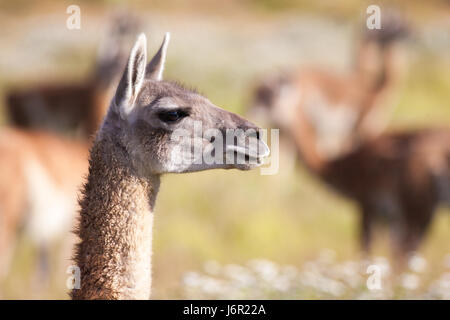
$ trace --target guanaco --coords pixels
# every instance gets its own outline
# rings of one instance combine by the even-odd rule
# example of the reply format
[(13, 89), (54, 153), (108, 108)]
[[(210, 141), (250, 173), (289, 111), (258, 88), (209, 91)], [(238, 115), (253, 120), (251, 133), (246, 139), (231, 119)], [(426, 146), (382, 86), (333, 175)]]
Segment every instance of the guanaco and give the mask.
[[(49, 248), (57, 240), (66, 240), (72, 226), (77, 209), (77, 191), (82, 184), (88, 168), (88, 151), (91, 144), (91, 137), (98, 128), (108, 107), (112, 95), (111, 91), (118, 82), (122, 69), (126, 63), (126, 55), (123, 51), (125, 42), (134, 30), (134, 22), (126, 15), (118, 15), (107, 33), (106, 40), (101, 43), (98, 59), (92, 78), (85, 84), (40, 86), (11, 93), (9, 97), (9, 108), (15, 127), (8, 127), (0, 129), (0, 280), (9, 273), (10, 264), (20, 231), (24, 230), (38, 250), (38, 274), (40, 283), (45, 283), (49, 275)], [(73, 125), (82, 125), (81, 136), (75, 139), (63, 135), (60, 130), (74, 129)]]
[(100, 44), (95, 65), (87, 79), (80, 82), (69, 82), (65, 81), (53, 83), (40, 83), (31, 87), (12, 90), (6, 94), (6, 111), (11, 125), (22, 128), (53, 131), (73, 137), (88, 139), (95, 133), (107, 109), (116, 84), (121, 71), (126, 62), (126, 56), (122, 49), (131, 40), (129, 35), (136, 33), (136, 29), (139, 24), (137, 20), (128, 14), (120, 13), (112, 18), (107, 31)]
[[(167, 173), (183, 173), (214, 169), (233, 169), (248, 170), (259, 166), (269, 151), (268, 147), (259, 137), (259, 128), (237, 115), (216, 106), (204, 97), (175, 83), (161, 80), (169, 37), (167, 33), (160, 48), (147, 65), (145, 35), (141, 34), (131, 52), (129, 60), (103, 124), (96, 137), (90, 156), (89, 172), (80, 203), (80, 221), (77, 233), (81, 240), (76, 247), (74, 262), (80, 271), (80, 287), (71, 290), (72, 299), (148, 299), (151, 293), (152, 249), (152, 232), (155, 202), (162, 176)], [(196, 154), (191, 145), (191, 139), (181, 139), (176, 133), (181, 131), (199, 142), (200, 152)], [(196, 123), (200, 123), (203, 129), (217, 132), (217, 139), (213, 140), (196, 130)], [(197, 157), (213, 151), (219, 161), (197, 161)], [(236, 132), (235, 139), (226, 139), (219, 143), (218, 137), (232, 130)], [(244, 162), (221, 161), (229, 157), (241, 156)]]

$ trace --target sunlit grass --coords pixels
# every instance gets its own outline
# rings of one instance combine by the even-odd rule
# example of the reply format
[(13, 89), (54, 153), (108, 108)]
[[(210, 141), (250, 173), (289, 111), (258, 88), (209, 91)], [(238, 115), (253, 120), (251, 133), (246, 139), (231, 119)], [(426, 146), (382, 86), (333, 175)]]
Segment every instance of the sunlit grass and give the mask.
[(450, 75), (450, 61), (442, 59), (436, 59), (435, 55), (434, 56), (422, 57), (409, 67), (409, 73), (404, 86), (403, 91), (400, 95), (398, 108), (396, 109), (392, 123), (392, 127), (405, 127), (435, 125), (448, 125), (450, 122)]

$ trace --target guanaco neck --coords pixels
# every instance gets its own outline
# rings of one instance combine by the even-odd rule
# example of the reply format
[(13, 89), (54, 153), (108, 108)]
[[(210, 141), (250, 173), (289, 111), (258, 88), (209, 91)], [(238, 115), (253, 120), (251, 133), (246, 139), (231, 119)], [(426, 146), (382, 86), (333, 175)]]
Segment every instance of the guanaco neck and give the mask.
[(325, 168), (327, 164), (326, 160), (323, 156), (317, 149), (315, 141), (317, 140), (315, 133), (302, 108), (298, 110), (297, 118), (301, 121), (298, 123), (292, 123), (286, 128), (288, 133), (293, 141), (297, 146), (298, 151), (299, 155), (303, 162), (309, 170), (315, 173), (320, 175)]
[(70, 296), (74, 299), (149, 299), (151, 291), (151, 268), (153, 209), (155, 200), (159, 186), (159, 176), (145, 177), (140, 176), (130, 165), (128, 152), (119, 143), (100, 134), (91, 149), (89, 174), (87, 182), (84, 187), (83, 196), (80, 202), (81, 209), (80, 216), (80, 221), (77, 233), (81, 240), (76, 249), (74, 260), (76, 264), (80, 269), (80, 289), (73, 289)]
[[(389, 113), (389, 107), (389, 103), (385, 103), (384, 98), (395, 89), (400, 80), (402, 72), (402, 61), (398, 61), (399, 50), (395, 43), (381, 44), (372, 41), (362, 45), (357, 61), (358, 61), (355, 72), (358, 82), (362, 87), (361, 91), (365, 93), (362, 97), (362, 103), (363, 107), (357, 121), (356, 127), (360, 126), (370, 112), (375, 108), (382, 108), (384, 113)], [(366, 50), (372, 50), (377, 55), (381, 65), (375, 70), (369, 72), (364, 68), (367, 64), (367, 60), (374, 59), (372, 55), (368, 57), (364, 54)]]

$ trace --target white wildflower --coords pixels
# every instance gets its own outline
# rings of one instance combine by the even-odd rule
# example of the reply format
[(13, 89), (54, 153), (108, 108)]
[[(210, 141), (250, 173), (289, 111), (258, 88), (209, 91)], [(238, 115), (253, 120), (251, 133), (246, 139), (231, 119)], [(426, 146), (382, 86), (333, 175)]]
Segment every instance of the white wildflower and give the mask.
[(419, 255), (415, 254), (417, 255), (413, 255), (409, 260), (408, 265), (411, 270), (415, 272), (420, 273), (424, 272), (427, 266), (427, 263), (425, 259)]

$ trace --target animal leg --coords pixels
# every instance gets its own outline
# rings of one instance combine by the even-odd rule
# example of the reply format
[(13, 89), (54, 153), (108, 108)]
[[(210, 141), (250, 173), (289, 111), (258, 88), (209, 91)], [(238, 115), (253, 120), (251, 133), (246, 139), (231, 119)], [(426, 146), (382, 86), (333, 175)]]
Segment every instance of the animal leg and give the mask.
[(360, 236), (360, 242), (361, 248), (366, 255), (370, 254), (371, 244), (372, 240), (373, 224), (374, 223), (373, 218), (373, 213), (371, 209), (367, 206), (363, 206), (362, 211), (361, 219)]

